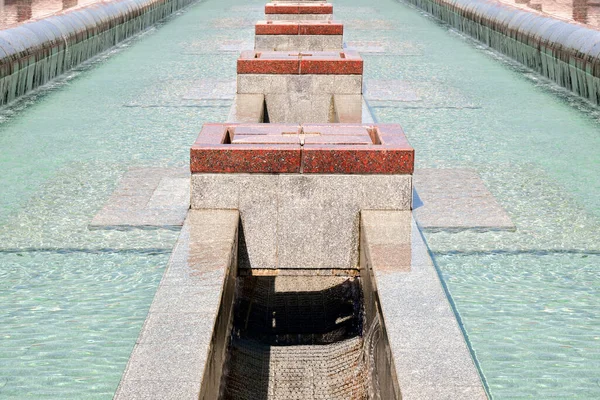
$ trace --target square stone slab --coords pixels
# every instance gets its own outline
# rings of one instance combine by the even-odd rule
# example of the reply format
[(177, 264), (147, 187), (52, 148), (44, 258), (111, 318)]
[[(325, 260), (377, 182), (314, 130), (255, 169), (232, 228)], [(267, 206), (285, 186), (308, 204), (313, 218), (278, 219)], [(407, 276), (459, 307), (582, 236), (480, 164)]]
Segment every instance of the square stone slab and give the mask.
[(515, 230), (515, 226), (506, 212), (489, 191), (475, 170), (469, 169), (417, 169), (414, 174), (414, 183), (416, 194), (414, 201), (414, 215), (420, 228), (427, 230), (480, 230), (484, 231), (493, 230)]
[(187, 169), (181, 168), (132, 168), (124, 175), (118, 186), (102, 209), (97, 213), (89, 225), (88, 229), (114, 229), (118, 230), (139, 229), (178, 229), (182, 226), (189, 207), (190, 175)]

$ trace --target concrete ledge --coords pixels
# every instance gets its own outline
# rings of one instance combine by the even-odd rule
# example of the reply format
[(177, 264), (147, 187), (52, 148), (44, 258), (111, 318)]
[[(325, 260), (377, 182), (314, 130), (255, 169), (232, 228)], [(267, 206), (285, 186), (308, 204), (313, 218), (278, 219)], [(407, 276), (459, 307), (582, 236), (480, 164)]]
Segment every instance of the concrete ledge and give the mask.
[(362, 210), (361, 215), (361, 276), (372, 278), (389, 344), (390, 352), (398, 379), (403, 400), (424, 399), (441, 399), (482, 400), (488, 398), (466, 343), (417, 227), (409, 211), (380, 211)]
[(255, 50), (268, 51), (323, 51), (342, 50), (343, 46), (343, 35), (261, 35), (257, 34), (255, 37)]
[(320, 174), (301, 175), (287, 174), (199, 174), (192, 174), (192, 209), (239, 209), (242, 223), (240, 238), (240, 268), (271, 269), (283, 268), (292, 269), (358, 269), (359, 261), (358, 245), (359, 231), (359, 213), (361, 209), (392, 210), (411, 210), (412, 175), (340, 175)]
[[(162, 280), (156, 293), (148, 315), (132, 353), (114, 398), (118, 400), (141, 399), (198, 399), (200, 395), (202, 381), (219, 382), (227, 344), (214, 339), (224, 331), (228, 331), (237, 269), (237, 233), (239, 214), (234, 210), (204, 210), (189, 212)], [(221, 365), (207, 365), (207, 360), (215, 360)], [(211, 389), (211, 384), (206, 384), (206, 388)], [(221, 306), (222, 302), (230, 307)]]
[(258, 35), (343, 35), (343, 24), (337, 21), (306, 21), (302, 20), (298, 21), (260, 21), (255, 24), (255, 34)]
[(145, 29), (179, 9), (193, 2), (195, 0), (115, 0), (94, 4), (8, 29), (0, 32), (0, 105), (6, 104), (33, 89), (42, 85), (86, 60), (112, 47), (127, 38)]
[(190, 152), (191, 173), (283, 173), (316, 174), (412, 174), (414, 167), (414, 149), (410, 146), (400, 125), (393, 124), (362, 125), (356, 124), (205, 124)]
[(362, 94), (362, 75), (305, 75), (301, 76), (293, 74), (239, 74), (237, 77), (237, 93), (242, 94), (277, 94), (286, 95), (294, 93), (321, 95), (328, 94)]

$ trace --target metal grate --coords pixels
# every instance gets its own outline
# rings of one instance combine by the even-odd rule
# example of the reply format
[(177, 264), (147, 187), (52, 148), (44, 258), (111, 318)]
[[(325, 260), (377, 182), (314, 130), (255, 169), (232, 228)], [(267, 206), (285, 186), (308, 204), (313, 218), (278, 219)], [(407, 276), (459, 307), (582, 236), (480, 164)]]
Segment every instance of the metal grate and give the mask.
[(337, 277), (282, 276), (278, 277), (252, 277), (240, 278), (238, 282), (238, 294), (234, 317), (233, 333), (225, 375), (222, 398), (239, 400), (280, 399), (367, 399), (367, 363), (364, 357), (362, 331), (362, 294), (358, 278)]

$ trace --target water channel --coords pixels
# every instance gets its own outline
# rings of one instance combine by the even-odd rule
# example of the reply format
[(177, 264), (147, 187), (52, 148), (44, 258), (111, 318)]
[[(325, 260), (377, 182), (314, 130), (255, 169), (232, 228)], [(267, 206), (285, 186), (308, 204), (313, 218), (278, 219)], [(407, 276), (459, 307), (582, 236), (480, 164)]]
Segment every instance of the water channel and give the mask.
[[(191, 6), (168, 21), (117, 47), (0, 111), (0, 364), (0, 398), (112, 398), (178, 234), (170, 230), (90, 231), (86, 226), (110, 196), (121, 176), (131, 167), (186, 167), (190, 148), (203, 122), (225, 121), (231, 103), (238, 50), (252, 47), (254, 22), (263, 18), (264, 0), (208, 0)], [(336, 0), (334, 16), (345, 23), (345, 42), (363, 49), (369, 103), (378, 121), (401, 123), (416, 151), (417, 168), (465, 168), (475, 170), (517, 226), (516, 232), (437, 231), (424, 234), (493, 398), (600, 398), (600, 168), (600, 110), (445, 26), (405, 3), (394, 1)]]

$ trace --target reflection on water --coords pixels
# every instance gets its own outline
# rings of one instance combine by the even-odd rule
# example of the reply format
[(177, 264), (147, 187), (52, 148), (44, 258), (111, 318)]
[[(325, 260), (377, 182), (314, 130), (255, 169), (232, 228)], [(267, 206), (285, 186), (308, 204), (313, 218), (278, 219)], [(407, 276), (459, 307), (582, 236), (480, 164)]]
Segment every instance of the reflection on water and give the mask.
[(99, 0), (0, 0), (0, 29), (4, 29), (32, 19), (40, 18), (71, 8), (101, 1)]
[(504, 3), (531, 10), (536, 10), (557, 18), (569, 21), (573, 21), (585, 24), (595, 29), (600, 29), (600, 0), (498, 0)]

